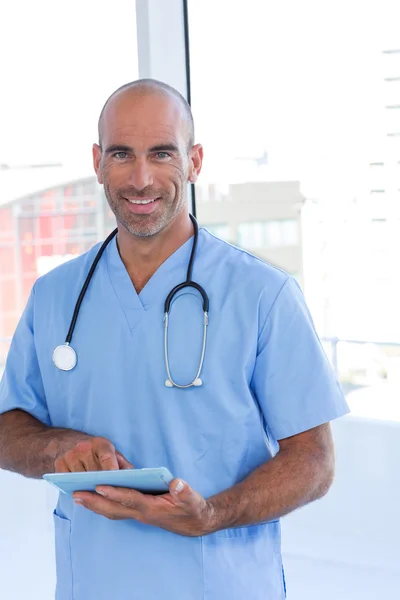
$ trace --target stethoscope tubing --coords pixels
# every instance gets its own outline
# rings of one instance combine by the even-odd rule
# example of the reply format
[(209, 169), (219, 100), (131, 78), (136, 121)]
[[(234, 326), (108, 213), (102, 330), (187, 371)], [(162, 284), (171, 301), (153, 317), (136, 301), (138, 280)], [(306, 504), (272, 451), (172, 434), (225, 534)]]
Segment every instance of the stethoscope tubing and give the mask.
[[(209, 299), (207, 294), (202, 286), (192, 280), (192, 274), (198, 239), (198, 226), (197, 221), (191, 213), (190, 216), (194, 229), (193, 244), (188, 266), (186, 280), (173, 288), (168, 295), (164, 304), (164, 346), (165, 364), (168, 378), (164, 384), (168, 387), (175, 387), (183, 389), (193, 386), (198, 386), (202, 385), (202, 381), (200, 377), (204, 361), (206, 347), (209, 306)], [(187, 287), (191, 287), (197, 290), (202, 296), (204, 317), (202, 351), (198, 370), (195, 377), (191, 383), (185, 385), (176, 383), (172, 377), (170, 369), (168, 353), (168, 329), (169, 315), (173, 298), (179, 292)], [(66, 339), (64, 344), (56, 348), (53, 353), (53, 362), (57, 368), (67, 371), (73, 369), (77, 361), (77, 356), (75, 350), (70, 346), (82, 303), (97, 266), (106, 248), (117, 233), (119, 229), (115, 228), (109, 235), (101, 246), (96, 256), (86, 277), (76, 303)], [(67, 362), (62, 367), (57, 362), (57, 353), (62, 355), (64, 361), (67, 350)]]

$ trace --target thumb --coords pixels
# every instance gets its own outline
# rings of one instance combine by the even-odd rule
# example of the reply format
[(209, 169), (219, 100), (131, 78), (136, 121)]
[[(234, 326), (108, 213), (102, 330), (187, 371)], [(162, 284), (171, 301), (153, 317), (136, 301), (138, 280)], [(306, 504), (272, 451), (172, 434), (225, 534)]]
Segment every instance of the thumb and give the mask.
[(172, 496), (176, 498), (180, 501), (184, 501), (188, 499), (191, 494), (191, 489), (189, 485), (184, 481), (180, 479), (175, 479), (170, 483), (169, 490)]

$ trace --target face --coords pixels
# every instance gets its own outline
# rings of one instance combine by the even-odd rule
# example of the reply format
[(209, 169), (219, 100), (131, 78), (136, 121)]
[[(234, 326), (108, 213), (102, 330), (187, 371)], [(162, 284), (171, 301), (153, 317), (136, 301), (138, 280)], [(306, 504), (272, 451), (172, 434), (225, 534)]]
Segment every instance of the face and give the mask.
[(185, 209), (187, 198), (187, 182), (195, 182), (201, 169), (202, 149), (200, 145), (188, 149), (188, 137), (186, 124), (180, 104), (175, 98), (155, 93), (144, 93), (137, 90), (126, 90), (110, 100), (104, 115), (101, 132), (101, 147), (95, 144), (93, 148), (94, 165), (99, 183), (104, 184), (104, 189), (109, 205), (119, 223), (131, 234), (137, 236), (154, 236), (170, 224)]

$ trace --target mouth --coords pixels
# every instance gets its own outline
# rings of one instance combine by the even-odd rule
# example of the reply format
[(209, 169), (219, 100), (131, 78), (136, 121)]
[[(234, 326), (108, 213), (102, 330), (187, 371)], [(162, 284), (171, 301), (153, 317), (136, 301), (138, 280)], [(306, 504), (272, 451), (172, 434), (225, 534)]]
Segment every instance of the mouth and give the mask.
[(137, 214), (150, 214), (154, 209), (160, 200), (159, 196), (154, 198), (124, 198), (127, 202), (131, 211)]
[(157, 198), (139, 199), (132, 199), (126, 198), (130, 203), (134, 204), (143, 205), (148, 204), (155, 201)]

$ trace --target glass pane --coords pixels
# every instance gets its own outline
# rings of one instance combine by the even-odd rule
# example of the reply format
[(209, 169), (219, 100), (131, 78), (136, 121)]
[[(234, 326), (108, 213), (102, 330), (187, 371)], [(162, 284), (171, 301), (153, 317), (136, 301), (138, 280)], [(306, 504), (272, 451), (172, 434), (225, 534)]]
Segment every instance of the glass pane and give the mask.
[(265, 224), (266, 240), (266, 246), (277, 248), (275, 247), (283, 246), (282, 223), (281, 221), (270, 221)]
[[(400, 530), (397, 513), (399, 486), (382, 466), (400, 460), (400, 318), (399, 258), (400, 254), (400, 70), (399, 4), (394, 1), (320, 3), (314, 0), (196, 2), (189, 0), (192, 105), (196, 128), (196, 141), (204, 146), (204, 166), (197, 186), (200, 198), (208, 198), (195, 204), (199, 221), (210, 226), (223, 220), (237, 234), (235, 243), (294, 276), (301, 285), (326, 354), (333, 366), (354, 415), (334, 423), (338, 457), (336, 487), (320, 507), (296, 513), (283, 522), (289, 594), (300, 600), (348, 598), (359, 600), (396, 594), (400, 584), (400, 574), (397, 547)], [(371, 523), (376, 488), (386, 497), (385, 514), (376, 526)], [(217, 199), (208, 190), (224, 188), (225, 194)], [(321, 560), (310, 560), (318, 546)], [(263, 224), (263, 236), (255, 224)]]
[[(97, 141), (97, 120), (104, 102), (118, 86), (138, 78), (135, 0), (121, 0), (115, 7), (104, 0), (88, 0), (79, 3), (37, 0), (3, 3), (1, 10), (0, 65), (1, 94), (0, 103), (0, 377), (3, 371), (11, 337), (35, 280), (52, 268), (86, 250), (97, 241), (104, 239), (115, 223), (108, 211), (101, 187), (97, 183), (92, 166), (92, 143)], [(9, 600), (51, 600), (54, 596), (55, 574), (52, 514), (57, 497), (48, 485), (0, 470), (0, 550), (1, 598)]]
[[(73, 235), (76, 249), (89, 234), (95, 240), (103, 239), (116, 221), (106, 218), (107, 208), (93, 172), (91, 145), (97, 138), (97, 120), (105, 99), (119, 86), (138, 77), (135, 18), (135, 0), (123, 0), (117, 11), (109, 11), (105, 2), (88, 1), (78, 12), (72, 7), (62, 7), (48, 0), (39, 0), (33, 4), (24, 3), (24, 19), (20, 20), (21, 5), (10, 3), (2, 14), (4, 30), (0, 44), (2, 55), (9, 57), (1, 65), (2, 90), (0, 120), (0, 203), (3, 207), (0, 216), (0, 240), (7, 237), (21, 247), (20, 264), (16, 265), (16, 275), (19, 280), (16, 316), (21, 312), (30, 291), (26, 282), (22, 285), (25, 267), (39, 275), (43, 270), (42, 256), (56, 255), (53, 265), (62, 262), (67, 256), (63, 239)], [(107, 39), (107, 43), (119, 48), (121, 39), (129, 40), (129, 51), (119, 52), (117, 62), (113, 51), (102, 53), (100, 61), (96, 55), (96, 42), (100, 39)], [(16, 30), (21, 41), (14, 44)], [(40, 246), (41, 252), (34, 252), (35, 246)], [(121, 23), (121, 10), (125, 17)], [(74, 42), (70, 43), (72, 30)]]
[(298, 225), (297, 221), (293, 220), (285, 220), (281, 222), (282, 245), (291, 246), (295, 246), (299, 244)]
[(209, 232), (222, 239), (226, 241), (230, 241), (231, 234), (230, 233), (230, 229), (227, 225), (221, 224), (214, 224), (216, 225), (205, 226), (208, 230)]

